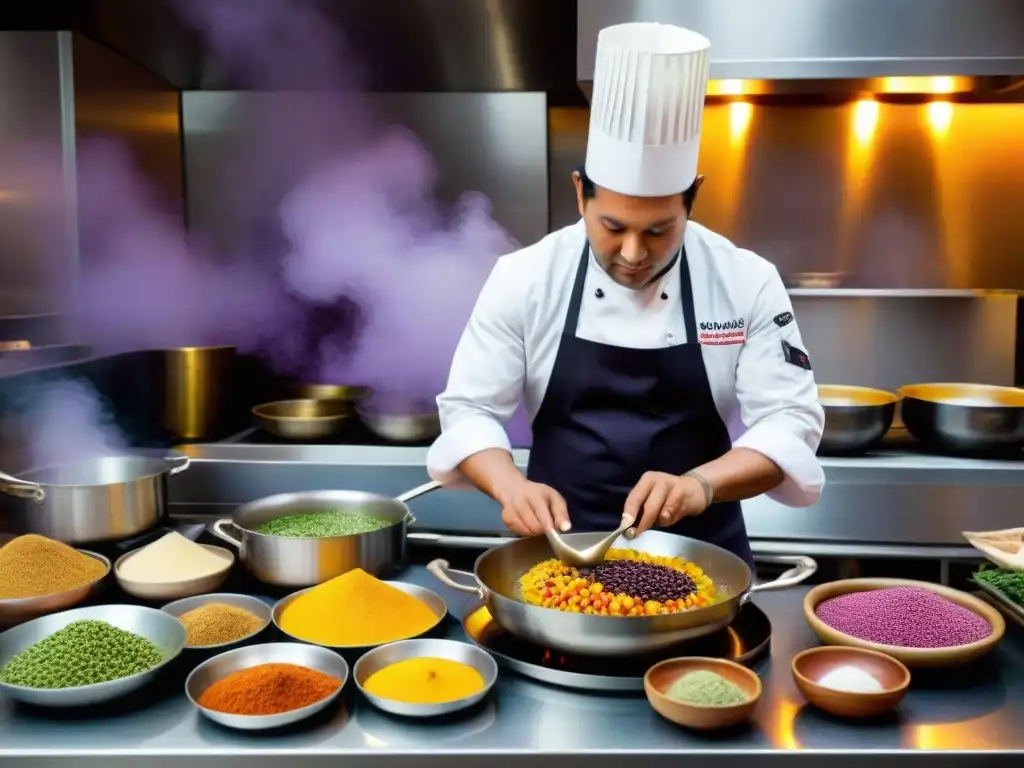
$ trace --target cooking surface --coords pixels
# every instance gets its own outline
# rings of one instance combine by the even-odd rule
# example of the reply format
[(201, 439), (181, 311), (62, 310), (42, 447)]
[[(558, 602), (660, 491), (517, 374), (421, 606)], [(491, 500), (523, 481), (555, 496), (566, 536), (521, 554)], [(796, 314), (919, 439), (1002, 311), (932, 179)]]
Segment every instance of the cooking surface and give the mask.
[[(180, 691), (184, 675), (114, 710), (94, 710), (77, 714), (31, 713), (0, 700), (0, 758), (39, 756), (48, 760), (23, 765), (54, 766), (63, 758), (75, 758), (75, 768), (203, 766), (356, 766), (409, 764), (424, 767), (461, 765), (522, 766), (523, 751), (577, 754), (588, 766), (621, 764), (626, 753), (644, 752), (644, 765), (677, 765), (687, 751), (686, 765), (732, 764), (746, 756), (775, 765), (797, 760), (812, 765), (814, 750), (840, 751), (834, 759), (843, 765), (884, 766), (888, 761), (880, 754), (853, 754), (860, 750), (876, 750), (905, 758), (910, 751), (988, 750), (980, 753), (944, 756), (943, 763), (1002, 764), (1007, 752), (1024, 752), (1024, 638), (1012, 630), (988, 660), (964, 670), (917, 674), (898, 715), (867, 723), (841, 721), (804, 706), (791, 678), (790, 661), (797, 651), (817, 644), (800, 613), (804, 588), (757, 595), (755, 601), (773, 622), (771, 656), (753, 665), (765, 684), (754, 726), (721, 736), (699, 736), (680, 729), (655, 714), (642, 695), (588, 694), (550, 687), (503, 670), (494, 694), (481, 708), (461, 717), (433, 723), (412, 723), (380, 713), (347, 688), (343, 706), (332, 708), (307, 726), (273, 735), (235, 733), (200, 719)], [(435, 589), (447, 600), (451, 615), (446, 622), (447, 637), (463, 638), (458, 620), (471, 597), (439, 585), (422, 567), (412, 567), (402, 578)], [(576, 760), (530, 755), (530, 766), (563, 766)]]

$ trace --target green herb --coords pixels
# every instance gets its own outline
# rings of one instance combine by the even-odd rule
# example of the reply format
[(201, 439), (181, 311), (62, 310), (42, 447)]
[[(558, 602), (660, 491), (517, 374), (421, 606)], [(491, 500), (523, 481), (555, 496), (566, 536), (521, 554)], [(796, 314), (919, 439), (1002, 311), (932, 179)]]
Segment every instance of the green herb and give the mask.
[(747, 695), (736, 685), (714, 672), (699, 670), (682, 675), (669, 689), (665, 694), (670, 698), (682, 703), (700, 705), (729, 705), (742, 703), (748, 699)]
[(163, 661), (163, 653), (150, 641), (101, 621), (81, 620), (70, 624), (15, 656), (0, 669), (0, 683), (40, 689), (61, 689), (96, 684), (122, 678), (148, 670)]
[(283, 537), (306, 538), (318, 538), (364, 534), (387, 528), (394, 524), (392, 520), (360, 513), (333, 510), (313, 513), (289, 515), (277, 518), (262, 524), (255, 529), (257, 533)]
[(982, 569), (973, 576), (975, 580), (984, 583), (1005, 595), (1009, 599), (1020, 606), (1024, 606), (1024, 572), (1011, 571), (1000, 569)]

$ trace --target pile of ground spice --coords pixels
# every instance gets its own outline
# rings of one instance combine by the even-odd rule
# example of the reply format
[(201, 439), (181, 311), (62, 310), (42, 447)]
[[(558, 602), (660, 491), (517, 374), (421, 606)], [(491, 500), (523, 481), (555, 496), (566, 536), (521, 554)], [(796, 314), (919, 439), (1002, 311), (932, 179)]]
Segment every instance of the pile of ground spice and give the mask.
[(991, 634), (992, 628), (984, 619), (971, 611), (925, 588), (907, 586), (886, 588), (845, 594), (824, 601), (815, 608), (815, 615), (827, 625), (841, 632), (866, 641), (907, 648), (941, 648), (963, 645), (983, 640)]
[(314, 704), (335, 693), (341, 686), (341, 681), (322, 672), (297, 665), (282, 663), (268, 663), (233, 673), (213, 684), (203, 692), (198, 701), (199, 705), (208, 709), (228, 714), (247, 715), (271, 715), (290, 711)]
[(0, 549), (0, 600), (29, 598), (62, 593), (93, 582), (103, 577), (107, 569), (103, 563), (92, 557), (83, 554), (68, 545), (34, 534), (28, 534), (13, 539)]
[(178, 618), (185, 627), (187, 634), (186, 645), (193, 647), (213, 646), (237, 641), (247, 637), (263, 628), (265, 621), (249, 611), (224, 603), (209, 603), (187, 612)]

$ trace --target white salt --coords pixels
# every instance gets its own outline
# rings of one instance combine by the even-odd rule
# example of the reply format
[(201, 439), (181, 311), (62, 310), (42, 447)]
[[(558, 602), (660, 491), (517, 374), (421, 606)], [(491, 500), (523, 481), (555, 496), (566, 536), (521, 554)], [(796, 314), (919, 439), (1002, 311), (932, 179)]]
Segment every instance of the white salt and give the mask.
[(837, 691), (856, 693), (872, 693), (884, 691), (884, 687), (873, 675), (856, 666), (841, 666), (833, 669), (816, 681), (818, 685)]
[(208, 576), (223, 570), (227, 562), (224, 557), (175, 532), (170, 532), (158, 540), (138, 550), (122, 562), (118, 569), (118, 574), (127, 580), (142, 583), (175, 583)]

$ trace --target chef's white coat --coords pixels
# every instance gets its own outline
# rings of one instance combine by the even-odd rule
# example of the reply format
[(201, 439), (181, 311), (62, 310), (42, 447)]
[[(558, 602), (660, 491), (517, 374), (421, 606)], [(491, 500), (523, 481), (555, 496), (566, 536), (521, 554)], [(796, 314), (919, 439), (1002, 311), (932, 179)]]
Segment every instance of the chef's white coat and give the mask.
[[(796, 321), (784, 322), (793, 309), (778, 272), (770, 262), (691, 221), (684, 236), (703, 357), (717, 410), (730, 432), (734, 446), (756, 450), (774, 461), (785, 473), (785, 481), (767, 495), (786, 506), (809, 506), (819, 500), (825, 476), (815, 454), (823, 431), (824, 417), (812, 372), (785, 360), (783, 341), (805, 352)], [(586, 235), (583, 220), (499, 259), (484, 286), (455, 353), (446, 390), (437, 399), (443, 432), (427, 453), (429, 475), (448, 486), (466, 484), (457, 466), (466, 458), (488, 448), (512, 449), (503, 426), (521, 401), (531, 422), (540, 408), (552, 372)], [(679, 261), (654, 284), (640, 291), (617, 285), (591, 255), (576, 335), (600, 343), (631, 348), (663, 348), (687, 341), (680, 299)]]

